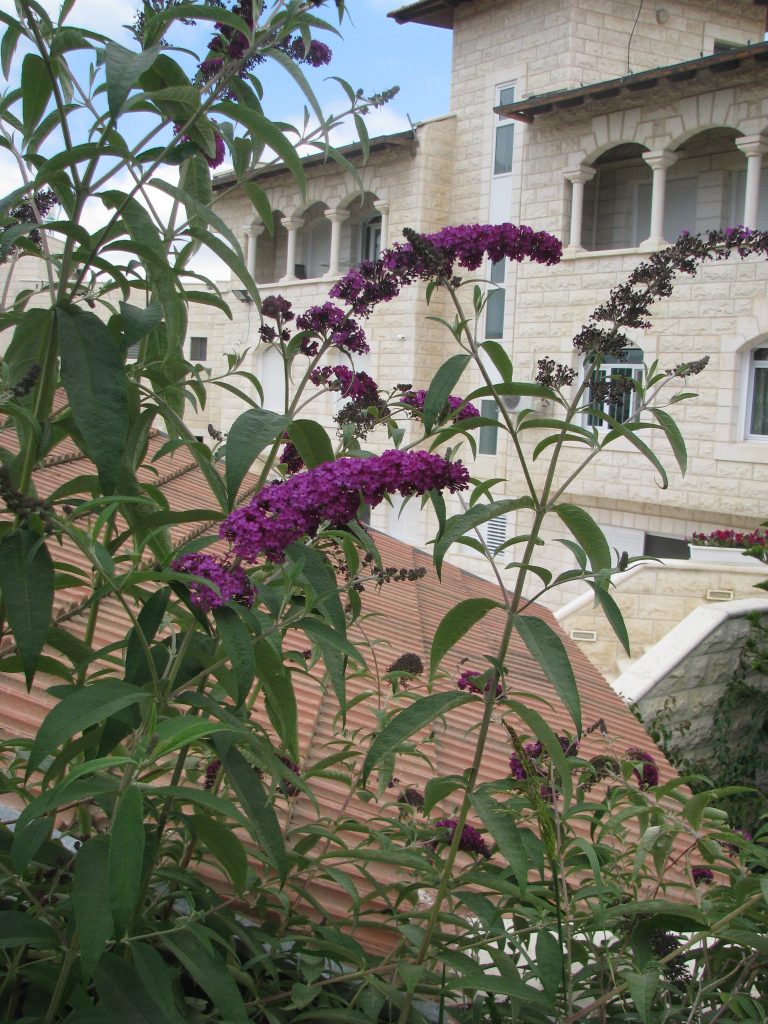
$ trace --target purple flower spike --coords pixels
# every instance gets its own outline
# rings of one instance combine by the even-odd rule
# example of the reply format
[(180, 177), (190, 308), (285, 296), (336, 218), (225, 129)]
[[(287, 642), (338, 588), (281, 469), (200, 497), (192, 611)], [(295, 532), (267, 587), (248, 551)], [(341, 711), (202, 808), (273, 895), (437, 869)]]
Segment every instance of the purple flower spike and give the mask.
[(221, 523), (220, 534), (232, 544), (235, 554), (249, 563), (263, 557), (273, 562), (283, 562), (286, 547), (303, 536), (314, 537), (325, 521), (333, 527), (343, 526), (355, 518), (361, 501), (375, 508), (387, 494), (420, 495), (434, 489), (453, 492), (465, 489), (469, 483), (469, 471), (459, 462), (454, 463), (423, 451), (390, 450), (370, 458), (345, 458), (322, 464), (288, 479), (269, 484), (245, 506), (235, 510)]
[(714, 873), (709, 867), (703, 866), (693, 866), (691, 869), (691, 873), (693, 880), (696, 885), (705, 884), (712, 884), (714, 881)]
[(222, 605), (231, 600), (250, 608), (253, 604), (256, 593), (242, 567), (232, 567), (227, 561), (200, 553), (191, 553), (182, 556), (171, 563), (171, 569), (207, 579), (218, 587), (219, 594), (214, 589), (196, 581), (190, 581), (188, 585), (192, 604), (206, 612)]
[[(459, 843), (459, 850), (488, 859), (491, 855), (489, 847), (478, 830), (470, 825), (464, 825)], [(435, 845), (450, 845), (453, 840), (457, 825), (456, 819), (451, 818), (438, 820), (435, 824), (436, 830), (440, 830), (436, 839), (431, 842)]]
[(642, 769), (634, 768), (633, 773), (641, 789), (648, 789), (653, 788), (659, 784), (660, 776), (655, 760), (651, 754), (638, 748), (629, 748), (626, 752), (625, 757), (629, 760), (642, 763)]

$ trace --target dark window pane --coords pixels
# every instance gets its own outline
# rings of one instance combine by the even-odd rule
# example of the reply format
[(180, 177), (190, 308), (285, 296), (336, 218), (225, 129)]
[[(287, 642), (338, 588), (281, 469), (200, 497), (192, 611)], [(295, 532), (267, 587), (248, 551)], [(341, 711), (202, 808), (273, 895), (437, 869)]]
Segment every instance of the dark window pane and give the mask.
[(503, 288), (495, 288), (489, 292), (486, 308), (486, 324), (485, 337), (489, 339), (499, 339), (503, 338), (504, 320), (505, 292)]
[(510, 173), (512, 168), (513, 141), (514, 135), (514, 124), (501, 124), (496, 129), (496, 138), (494, 168), (494, 175)]
[(192, 337), (190, 340), (190, 359), (194, 361), (204, 361), (207, 357), (207, 338), (203, 337)]
[(497, 105), (502, 106), (510, 104), (515, 100), (515, 86), (509, 86), (501, 89), (499, 93), (499, 101)]
[(646, 534), (643, 552), (645, 556), (664, 558), (689, 559), (690, 553), (686, 540), (650, 534)]
[(768, 369), (755, 366), (753, 379), (752, 402), (750, 429), (750, 433), (757, 435), (768, 435)]
[[(494, 455), (497, 453), (498, 431), (498, 427), (482, 426), (479, 431), (478, 444), (478, 453), (482, 455)], [(494, 400), (482, 400), (480, 411), (482, 417), (490, 419), (498, 419), (499, 410)]]

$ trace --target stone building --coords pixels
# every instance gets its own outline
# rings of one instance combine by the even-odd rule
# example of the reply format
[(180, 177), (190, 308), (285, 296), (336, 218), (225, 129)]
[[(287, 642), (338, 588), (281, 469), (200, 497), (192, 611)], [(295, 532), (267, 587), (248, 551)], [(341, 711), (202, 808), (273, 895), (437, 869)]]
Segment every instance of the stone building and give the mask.
[[(556, 233), (567, 246), (560, 266), (500, 265), (485, 267), (484, 278), (495, 286), (478, 330), (508, 347), (518, 380), (533, 380), (539, 358), (551, 356), (583, 373), (570, 342), (595, 305), (647, 255), (686, 230), (697, 231), (734, 225), (768, 228), (768, 76), (765, 4), (743, 0), (421, 0), (391, 14), (403, 26), (416, 22), (454, 33), (451, 110), (445, 117), (415, 126), (414, 131), (374, 140), (366, 164), (358, 146), (344, 151), (357, 174), (315, 156), (304, 161), (310, 187), (303, 201), (286, 168), (267, 168), (253, 178), (272, 201), (278, 228), (269, 235), (247, 196), (237, 189), (219, 201), (218, 211), (246, 243), (249, 265), (265, 295), (279, 290), (300, 310), (326, 297), (328, 288), (345, 268), (397, 238), (405, 224), (426, 232), (450, 223), (514, 221)], [(605, 529), (611, 545), (630, 554), (688, 557), (684, 538), (695, 530), (753, 527), (767, 516), (763, 496), (768, 470), (768, 267), (755, 258), (707, 266), (694, 278), (681, 280), (671, 298), (658, 304), (652, 329), (638, 334), (617, 372), (632, 375), (657, 358), (664, 367), (710, 355), (710, 368), (695, 382), (700, 398), (674, 407), (691, 455), (687, 476), (671, 471), (668, 491), (639, 452), (621, 440), (570, 483), (564, 496), (584, 506)], [(421, 388), (451, 352), (449, 336), (424, 314), (442, 312), (440, 305), (427, 309), (423, 287), (411, 285), (396, 301), (379, 308), (369, 325), (372, 354), (359, 363), (383, 385), (406, 380)], [(208, 314), (192, 327), (191, 355), (217, 372), (225, 352), (250, 347), (245, 363), (265, 381), (268, 405), (280, 406), (283, 384), (276, 354), (257, 345), (258, 311), (233, 295), (234, 320)], [(519, 472), (502, 433), (486, 429), (481, 436), (477, 475), (507, 478), (495, 497), (517, 497)], [(430, 531), (416, 508), (376, 510), (373, 525), (417, 544), (424, 543)], [(243, 408), (223, 390), (191, 424), (202, 433), (208, 420), (225, 429)], [(495, 544), (525, 531), (523, 515), (487, 524), (488, 541)], [(572, 565), (566, 547), (548, 543), (542, 565), (560, 571)], [(480, 557), (459, 548), (453, 559), (466, 568), (484, 572)], [(582, 449), (570, 447), (563, 461), (563, 482), (576, 470)], [(649, 443), (667, 463), (673, 462), (665, 439), (655, 436)], [(533, 429), (522, 437), (529, 456), (543, 435)], [(543, 599), (555, 605), (575, 594), (567, 590)], [(466, 392), (478, 381), (468, 375), (461, 388)], [(230, 187), (225, 175), (216, 187)], [(330, 404), (317, 415), (331, 416)]]

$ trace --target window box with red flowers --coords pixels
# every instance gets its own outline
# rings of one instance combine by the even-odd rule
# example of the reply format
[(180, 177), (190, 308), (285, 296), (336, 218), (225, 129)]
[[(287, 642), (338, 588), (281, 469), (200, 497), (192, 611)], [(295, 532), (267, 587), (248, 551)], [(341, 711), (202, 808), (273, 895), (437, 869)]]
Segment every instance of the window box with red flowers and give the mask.
[(751, 556), (762, 561), (768, 561), (768, 533), (764, 528), (748, 532), (730, 530), (716, 530), (709, 533), (693, 533), (689, 541), (690, 556), (692, 561), (702, 563), (752, 566), (753, 562), (745, 561), (745, 556)]

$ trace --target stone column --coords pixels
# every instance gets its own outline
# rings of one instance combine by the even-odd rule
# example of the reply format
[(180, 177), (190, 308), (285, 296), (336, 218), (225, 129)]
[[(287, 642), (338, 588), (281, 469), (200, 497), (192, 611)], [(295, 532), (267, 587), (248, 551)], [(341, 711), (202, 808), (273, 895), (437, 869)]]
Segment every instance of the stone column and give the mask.
[(250, 275), (255, 279), (256, 273), (257, 239), (260, 234), (264, 231), (264, 225), (257, 221), (246, 222), (243, 226), (246, 242), (246, 267)]
[(373, 203), (374, 208), (381, 214), (381, 240), (380, 244), (382, 250), (388, 246), (389, 226), (389, 217), (390, 205), (388, 201), (384, 200), (375, 200)]
[(325, 210), (325, 216), (331, 223), (331, 231), (329, 265), (329, 270), (323, 277), (337, 277), (340, 271), (340, 257), (341, 227), (344, 221), (348, 220), (349, 212), (347, 209), (339, 208), (337, 210)]
[(757, 226), (758, 206), (763, 155), (768, 151), (768, 142), (763, 135), (742, 136), (735, 140), (736, 145), (747, 157), (745, 200), (742, 225), (754, 230)]
[(569, 244), (566, 250), (567, 254), (583, 251), (582, 233), (585, 184), (596, 175), (596, 169), (582, 164), (576, 170), (566, 173), (565, 177), (572, 183), (572, 197)]
[(286, 274), (280, 280), (281, 283), (287, 283), (297, 280), (295, 273), (297, 238), (297, 233), (304, 226), (304, 221), (298, 217), (286, 218), (281, 222), (287, 231), (287, 247)]
[(640, 249), (655, 249), (666, 245), (663, 232), (663, 226), (665, 207), (666, 181), (666, 171), (678, 160), (678, 154), (667, 150), (643, 152), (643, 159), (651, 168), (653, 172), (651, 202), (651, 220), (649, 237), (641, 243)]

